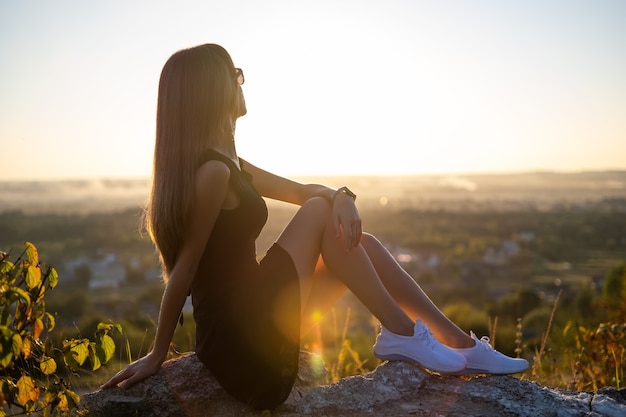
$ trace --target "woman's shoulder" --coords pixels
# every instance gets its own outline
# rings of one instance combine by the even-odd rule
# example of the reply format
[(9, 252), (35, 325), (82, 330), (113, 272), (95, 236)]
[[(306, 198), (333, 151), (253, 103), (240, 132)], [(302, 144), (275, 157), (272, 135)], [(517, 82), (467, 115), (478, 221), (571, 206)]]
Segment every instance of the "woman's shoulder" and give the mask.
[(209, 187), (214, 188), (221, 185), (226, 185), (229, 180), (231, 172), (225, 161), (214, 159), (209, 159), (202, 164), (199, 168), (196, 175), (196, 182), (202, 187)]
[(211, 161), (212, 160), (216, 160), (224, 162), (228, 167), (233, 168), (239, 168), (239, 164), (225, 154), (213, 148), (207, 150), (204, 158), (205, 162)]

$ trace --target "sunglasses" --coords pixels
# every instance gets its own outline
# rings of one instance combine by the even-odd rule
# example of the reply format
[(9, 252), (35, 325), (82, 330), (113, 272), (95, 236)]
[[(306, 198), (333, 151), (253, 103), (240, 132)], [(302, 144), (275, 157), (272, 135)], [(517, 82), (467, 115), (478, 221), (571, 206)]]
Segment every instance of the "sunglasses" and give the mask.
[(240, 86), (244, 84), (245, 82), (245, 77), (242, 69), (240, 68), (235, 68), (235, 74), (233, 78), (235, 79)]

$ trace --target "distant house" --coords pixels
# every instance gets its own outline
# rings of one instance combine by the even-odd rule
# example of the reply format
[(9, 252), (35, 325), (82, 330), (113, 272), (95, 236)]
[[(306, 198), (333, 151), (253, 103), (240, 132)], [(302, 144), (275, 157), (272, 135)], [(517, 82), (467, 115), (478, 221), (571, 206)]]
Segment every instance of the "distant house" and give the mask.
[(116, 288), (126, 280), (126, 267), (120, 262), (119, 262), (114, 254), (109, 254), (103, 258), (105, 259), (95, 261), (90, 265), (92, 269), (92, 278), (89, 284), (89, 289), (106, 288)]
[(66, 262), (64, 267), (72, 274), (79, 266), (87, 266), (90, 270), (91, 274), (91, 278), (88, 284), (88, 289), (109, 288), (118, 288), (120, 284), (126, 281), (126, 267), (119, 261), (114, 253), (109, 253), (99, 258), (83, 257), (76, 258)]
[(406, 248), (396, 248), (390, 250), (395, 258), (401, 266), (406, 267), (411, 265), (421, 270), (431, 270), (439, 268), (441, 263), (439, 256), (435, 253), (431, 252), (425, 253), (416, 253)]
[(485, 252), (483, 256), (483, 262), (489, 265), (496, 266), (502, 266), (507, 264), (509, 260), (520, 252), (520, 247), (518, 243), (514, 241), (510, 240), (504, 240), (499, 246), (493, 247), (488, 247)]

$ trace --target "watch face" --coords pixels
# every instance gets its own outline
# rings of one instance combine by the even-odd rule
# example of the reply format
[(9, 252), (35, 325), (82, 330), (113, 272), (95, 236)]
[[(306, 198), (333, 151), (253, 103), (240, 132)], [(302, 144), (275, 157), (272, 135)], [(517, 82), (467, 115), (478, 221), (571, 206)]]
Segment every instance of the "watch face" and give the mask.
[(346, 187), (342, 187), (342, 192), (343, 192), (349, 196), (354, 199), (356, 199), (356, 195), (348, 188)]

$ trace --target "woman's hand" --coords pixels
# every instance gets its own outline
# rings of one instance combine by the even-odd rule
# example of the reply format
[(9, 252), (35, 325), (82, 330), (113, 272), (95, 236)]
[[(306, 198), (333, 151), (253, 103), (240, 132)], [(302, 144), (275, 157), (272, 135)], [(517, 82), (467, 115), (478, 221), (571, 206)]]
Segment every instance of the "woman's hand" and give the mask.
[(157, 358), (155, 354), (149, 352), (149, 354), (130, 364), (115, 375), (108, 381), (99, 388), (106, 389), (116, 386), (118, 386), (123, 389), (129, 388), (133, 385), (142, 380), (157, 373), (163, 363), (163, 359)]
[(345, 244), (345, 248), (348, 252), (359, 244), (362, 234), (362, 224), (360, 215), (357, 209), (353, 198), (343, 193), (339, 193), (333, 197), (333, 205), (332, 209), (333, 217), (333, 221), (336, 237), (339, 239), (343, 233)]

